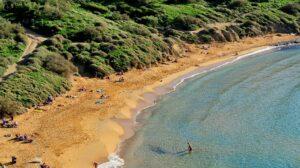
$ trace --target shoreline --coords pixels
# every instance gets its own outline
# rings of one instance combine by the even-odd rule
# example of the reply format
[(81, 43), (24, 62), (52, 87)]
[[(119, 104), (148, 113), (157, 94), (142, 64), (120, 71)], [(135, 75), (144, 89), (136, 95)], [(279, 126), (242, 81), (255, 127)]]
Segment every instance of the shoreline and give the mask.
[(123, 149), (130, 143), (130, 139), (133, 138), (137, 131), (143, 126), (142, 121), (138, 121), (140, 116), (142, 119), (147, 118), (143, 115), (152, 115), (143, 113), (143, 111), (156, 105), (161, 97), (176, 91), (177, 87), (183, 84), (189, 80), (194, 78), (200, 75), (208, 73), (219, 69), (223, 67), (228, 66), (244, 59), (250, 57), (267, 52), (273, 52), (274, 50), (284, 48), (289, 46), (293, 46), (300, 45), (294, 40), (289, 41), (281, 42), (277, 44), (272, 44), (265, 46), (254, 48), (248, 50), (242, 51), (237, 55), (227, 60), (227, 59), (222, 61), (213, 63), (209, 65), (201, 67), (196, 67), (190, 68), (181, 72), (177, 74), (171, 74), (175, 77), (166, 77), (166, 81), (157, 86), (154, 84), (150, 87), (152, 91), (145, 92), (140, 95), (142, 99), (138, 102), (136, 108), (132, 109), (132, 117), (128, 119), (114, 119), (117, 123), (123, 127), (124, 131), (124, 135), (122, 135), (121, 140), (117, 147), (116, 151), (110, 154), (107, 162), (102, 162), (97, 168), (107, 168), (111, 166), (115, 166), (116, 167), (125, 165), (123, 158), (126, 149)]
[[(207, 44), (197, 46), (193, 45), (189, 45), (190, 50), (185, 57), (180, 58), (175, 62), (170, 62), (152, 67), (146, 70), (131, 70), (124, 75), (125, 82), (121, 83), (114, 83), (120, 76), (111, 75), (109, 80), (101, 80), (92, 78), (78, 77), (72, 78), (73, 88), (65, 94), (57, 97), (52, 105), (43, 107), (41, 110), (31, 109), (26, 113), (15, 118), (20, 124), (19, 128), (10, 130), (6, 129), (0, 129), (0, 145), (4, 147), (0, 150), (0, 162), (5, 163), (9, 161), (12, 155), (18, 156), (18, 167), (37, 167), (30, 162), (39, 158), (54, 168), (67, 167), (77, 168), (86, 167), (93, 167), (93, 162), (96, 161), (103, 163), (107, 161), (109, 154), (114, 153), (117, 149), (118, 144), (125, 138), (130, 135), (130, 124), (122, 123), (129, 127), (124, 129), (124, 125), (116, 120), (125, 121), (132, 121), (135, 117), (133, 111), (141, 107), (146, 99), (150, 100), (151, 94), (155, 89), (168, 84), (178, 78), (188, 74), (197, 69), (206, 67), (236, 58), (237, 51), (241, 55), (256, 50), (261, 47), (279, 43), (285, 41), (290, 41), (300, 36), (292, 35), (276, 35), (274, 34), (261, 37), (249, 38), (244, 39), (238, 42), (211, 44), (208, 50), (201, 49), (201, 46), (208, 46)], [(16, 134), (18, 133), (22, 134), (26, 133), (34, 138), (34, 144), (20, 144), (12, 142), (9, 138), (1, 138), (7, 134)], [(101, 95), (96, 91), (102, 88), (109, 97), (103, 104), (99, 104), (95, 103)], [(88, 92), (77, 92), (83, 87), (87, 88)], [(74, 96), (74, 98), (66, 98), (69, 96)]]

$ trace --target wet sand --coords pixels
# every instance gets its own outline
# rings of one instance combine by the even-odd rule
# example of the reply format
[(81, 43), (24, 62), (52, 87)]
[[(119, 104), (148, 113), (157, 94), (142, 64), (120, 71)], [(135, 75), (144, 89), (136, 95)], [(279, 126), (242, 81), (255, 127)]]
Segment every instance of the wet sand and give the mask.
[[(124, 75), (125, 82), (121, 83), (112, 82), (120, 77), (112, 75), (109, 80), (103, 80), (81, 77), (75, 77), (72, 79), (73, 87), (69, 92), (55, 99), (55, 101), (52, 105), (43, 107), (39, 110), (31, 109), (25, 114), (15, 118), (20, 123), (20, 127), (16, 129), (0, 129), (0, 162), (5, 163), (10, 161), (10, 156), (15, 155), (18, 159), (18, 163), (16, 167), (36, 167), (39, 165), (29, 162), (40, 158), (52, 167), (70, 167), (74, 168), (87, 167), (93, 167), (93, 161), (105, 162), (109, 154), (114, 152), (121, 141), (129, 137), (133, 132), (133, 120), (137, 111), (152, 103), (155, 97), (148, 94), (145, 99), (144, 94), (154, 92), (155, 89), (169, 84), (176, 79), (199, 68), (205, 68), (238, 57), (237, 52), (240, 55), (258, 50), (262, 47), (282, 41), (292, 40), (296, 37), (292, 35), (268, 35), (268, 36), (253, 38), (247, 38), (238, 42), (222, 44), (212, 44), (208, 50), (203, 49), (199, 46), (189, 45), (190, 52), (186, 53), (186, 57), (178, 59), (177, 62), (169, 63), (152, 67), (146, 70), (132, 70)], [(23, 134), (25, 133), (33, 137), (35, 141), (31, 144), (23, 144), (12, 141), (8, 141), (12, 138), (5, 138), (4, 135), (17, 133)], [(104, 94), (110, 97), (102, 104), (96, 104), (101, 95), (95, 90), (104, 89)], [(78, 89), (83, 87), (86, 88), (87, 92), (79, 92)], [(115, 120), (123, 120), (123, 125)], [(73, 98), (66, 98), (67, 95), (73, 96)]]

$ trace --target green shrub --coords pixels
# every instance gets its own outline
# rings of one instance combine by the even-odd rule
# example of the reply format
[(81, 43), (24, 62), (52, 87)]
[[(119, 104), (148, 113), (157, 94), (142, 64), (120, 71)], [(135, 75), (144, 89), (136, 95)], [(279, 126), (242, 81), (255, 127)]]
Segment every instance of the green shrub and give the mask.
[(138, 6), (147, 5), (151, 4), (153, 1), (154, 0), (125, 0), (126, 2), (134, 6)]
[(4, 4), (3, 0), (0, 0), (0, 12), (4, 10)]
[(269, 2), (269, 0), (249, 0), (252, 2), (260, 2), (258, 3), (263, 2)]
[(81, 5), (82, 8), (89, 10), (93, 12), (107, 13), (109, 10), (105, 7), (101, 5), (90, 2), (82, 2)]
[(215, 5), (217, 5), (225, 3), (229, 3), (232, 1), (230, 0), (206, 0), (209, 2)]
[(129, 20), (130, 19), (128, 15), (126, 14), (121, 14), (120, 12), (116, 11), (114, 12), (112, 12), (108, 15), (105, 17), (107, 18), (114, 21), (125, 20)]
[(195, 30), (200, 26), (201, 22), (200, 20), (194, 17), (186, 15), (180, 15), (179, 17), (175, 18), (175, 20), (173, 22), (173, 27), (180, 30)]
[(158, 26), (158, 18), (154, 16), (145, 16), (141, 18), (141, 23), (147, 25), (147, 26), (156, 27)]
[(63, 18), (63, 12), (61, 11), (62, 10), (54, 6), (49, 5), (51, 4), (46, 3), (43, 7), (43, 11), (42, 13), (43, 17), (45, 17), (49, 19), (59, 19)]
[(202, 43), (210, 43), (214, 40), (213, 39), (209, 34), (204, 34), (199, 37), (199, 38)]
[(73, 74), (73, 73), (77, 71), (77, 69), (72, 63), (67, 60), (62, 56), (55, 54), (51, 55), (48, 55), (43, 61), (43, 67), (48, 70), (56, 73), (64, 77), (68, 77)]
[(282, 7), (281, 10), (286, 13), (293, 15), (297, 15), (300, 11), (300, 3), (294, 3), (292, 4), (288, 4)]
[(2, 97), (1, 95), (0, 100), (0, 116), (1, 118), (5, 116), (11, 116), (23, 113), (25, 109), (22, 106), (19, 102), (13, 101), (5, 97)]
[(269, 2), (271, 0), (249, 0), (252, 2)]
[(121, 29), (129, 32), (133, 34), (145, 36), (151, 36), (151, 32), (147, 29), (147, 27), (135, 23), (130, 21), (125, 21), (127, 22), (123, 22), (121, 26)]
[(230, 4), (229, 6), (232, 8), (238, 8), (243, 6), (247, 4), (249, 2), (246, 0), (233, 0)]
[(242, 24), (241, 25), (240, 27), (243, 28), (248, 28), (253, 26), (258, 27), (259, 25), (257, 22), (248, 20)]
[(170, 3), (176, 3), (180, 4), (185, 3), (191, 3), (196, 1), (194, 0), (168, 0), (165, 2)]
[(93, 27), (88, 27), (74, 35), (73, 39), (77, 41), (92, 41), (96, 39), (100, 34), (99, 30), (97, 28)]

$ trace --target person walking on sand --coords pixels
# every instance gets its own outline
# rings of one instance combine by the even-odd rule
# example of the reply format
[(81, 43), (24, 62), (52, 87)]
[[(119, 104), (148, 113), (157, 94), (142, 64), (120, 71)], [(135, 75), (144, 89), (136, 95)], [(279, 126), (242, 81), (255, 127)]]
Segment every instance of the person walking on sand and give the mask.
[(93, 163), (95, 168), (99, 167), (98, 166), (98, 163), (96, 162)]
[(192, 148), (189, 142), (187, 142), (188, 146), (188, 152), (191, 153), (193, 149)]
[(17, 158), (14, 156), (12, 156), (11, 160), (11, 164), (16, 164), (17, 162)]

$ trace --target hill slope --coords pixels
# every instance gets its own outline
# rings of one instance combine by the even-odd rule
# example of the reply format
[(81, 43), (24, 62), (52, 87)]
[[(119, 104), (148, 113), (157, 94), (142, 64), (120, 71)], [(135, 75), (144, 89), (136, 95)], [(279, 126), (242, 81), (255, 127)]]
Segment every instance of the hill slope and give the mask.
[(63, 0), (59, 1), (47, 0), (2, 0), (0, 4), (0, 21), (5, 25), (0, 27), (0, 55), (0, 75), (2, 76), (8, 65), (18, 61), (26, 47), (26, 35), (25, 28), (49, 37), (42, 43), (17, 66), (17, 71), (3, 80), (0, 84), (0, 115), (6, 115), (23, 113), (25, 108), (43, 103), (49, 95), (56, 96), (71, 88), (68, 78), (75, 73), (96, 77), (101, 77), (117, 72), (124, 72), (133, 68), (144, 69), (160, 63), (175, 60), (184, 53), (184, 43), (204, 43), (236, 41), (245, 37), (262, 35), (270, 33), (299, 33), (300, 15), (300, 3), (296, 0), (279, 0), (275, 1), (261, 0), (136, 0)]

